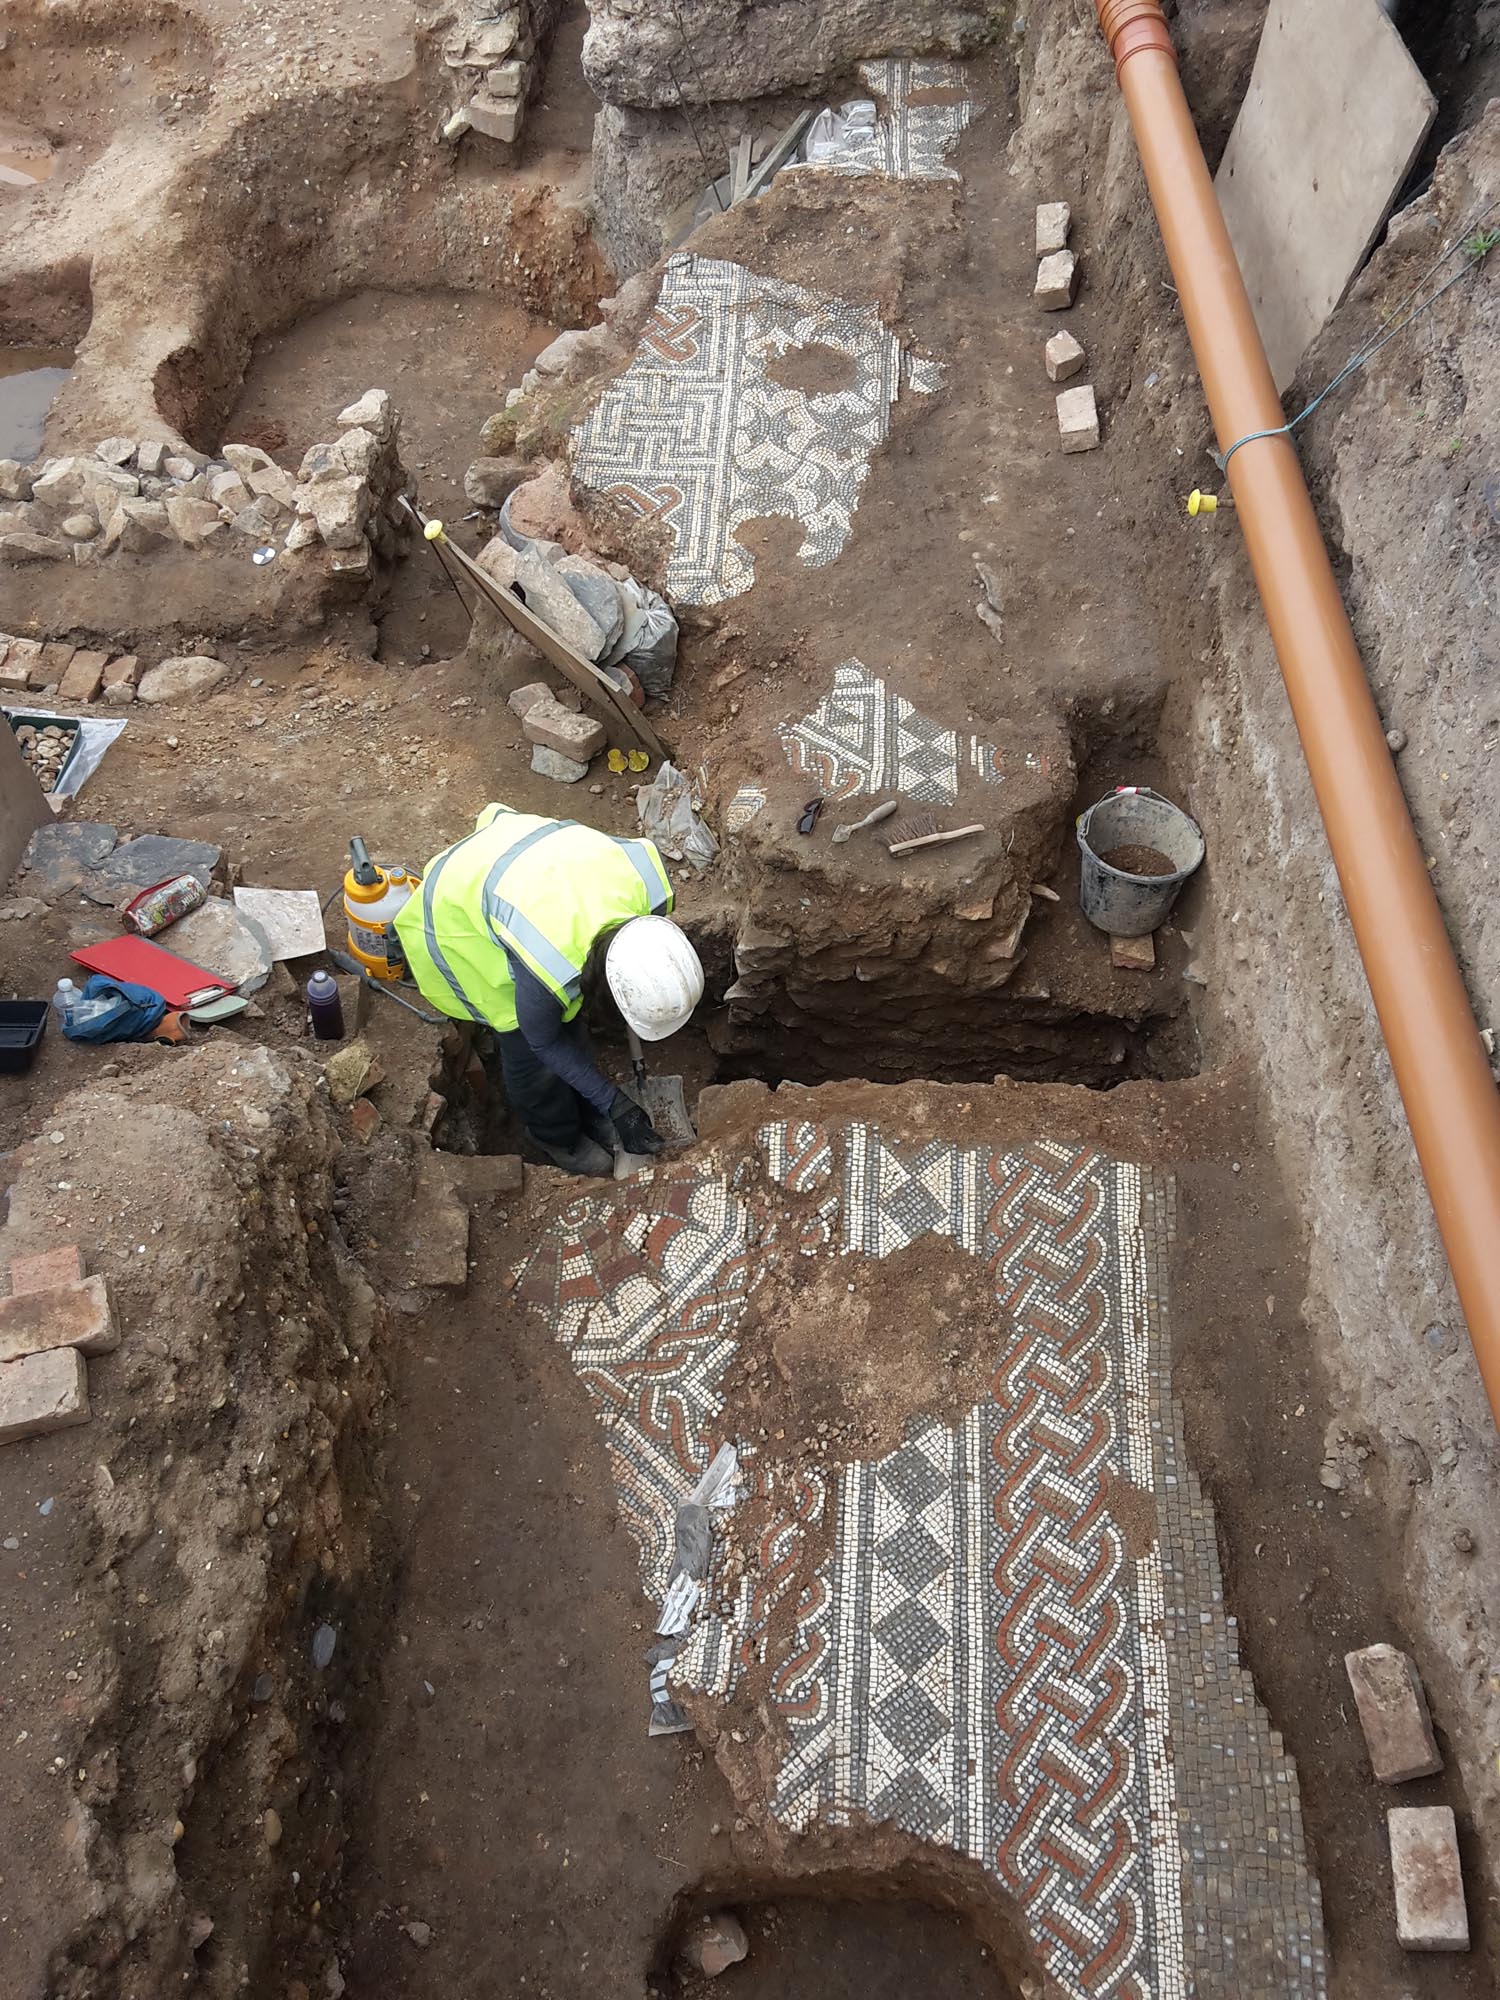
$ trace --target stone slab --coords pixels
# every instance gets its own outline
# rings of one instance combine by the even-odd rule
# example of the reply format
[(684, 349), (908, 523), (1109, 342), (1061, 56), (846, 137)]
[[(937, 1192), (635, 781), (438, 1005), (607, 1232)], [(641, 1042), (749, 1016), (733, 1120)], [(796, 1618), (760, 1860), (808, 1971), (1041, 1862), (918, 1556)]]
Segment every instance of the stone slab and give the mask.
[(86, 1355), (112, 1351), (120, 1341), (104, 1278), (97, 1276), (43, 1289), (20, 1292), (0, 1300), (0, 1363), (15, 1361), (29, 1355), (64, 1348), (75, 1348)]
[(419, 1156), (414, 1214), (420, 1218), (407, 1249), (407, 1268), (412, 1283), (448, 1289), (460, 1289), (467, 1284), (471, 1212), (466, 1202), (453, 1188), (438, 1154)]
[(1387, 1812), (1398, 1941), (1407, 1951), (1468, 1951), (1470, 1940), (1454, 1813), (1447, 1805), (1421, 1808), (1394, 1808)]
[(1271, 0), (1250, 83), (1214, 182), (1279, 390), (1286, 390), (1307, 347), (1342, 299), (1378, 236), (1436, 114), (1436, 101), (1379, 0), (1324, 0), (1315, 7), (1298, 0)]
[(1113, 969), (1132, 971), (1152, 971), (1155, 966), (1155, 950), (1153, 936), (1149, 934), (1137, 937), (1110, 937), (1110, 958)]
[(38, 826), (24, 852), (26, 891), (50, 901), (76, 889), (116, 847), (117, 828), (101, 823), (74, 821)]
[(82, 1255), (77, 1245), (69, 1245), (38, 1254), (12, 1258), (10, 1262), (10, 1285), (12, 1296), (81, 1281), (84, 1276)]
[(90, 1414), (86, 1367), (83, 1356), (72, 1347), (32, 1355), (0, 1365), (0, 1443), (12, 1442), (86, 1422)]
[(224, 899), (211, 896), (203, 905), (179, 919), (158, 941), (211, 972), (244, 995), (254, 994), (266, 983), (273, 962), (268, 941), (260, 927)]
[(212, 843), (158, 834), (140, 835), (113, 848), (90, 870), (83, 887), (93, 900), (114, 903), (127, 894), (183, 874), (192, 874), (206, 889), (223, 851)]
[(1394, 1784), (1437, 1773), (1443, 1769), (1420, 1676), (1410, 1656), (1392, 1645), (1380, 1643), (1345, 1654), (1345, 1663), (1375, 1777), (1379, 1782)]

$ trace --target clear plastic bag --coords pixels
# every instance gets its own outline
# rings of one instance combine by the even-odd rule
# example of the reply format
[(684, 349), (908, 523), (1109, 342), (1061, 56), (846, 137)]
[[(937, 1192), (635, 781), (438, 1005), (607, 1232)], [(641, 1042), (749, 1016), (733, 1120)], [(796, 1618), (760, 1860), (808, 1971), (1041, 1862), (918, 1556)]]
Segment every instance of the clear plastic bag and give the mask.
[(637, 792), (637, 810), (642, 829), (668, 859), (689, 861), (699, 871), (708, 868), (719, 852), (717, 839), (695, 811), (690, 782), (670, 761), (664, 761), (651, 785)]

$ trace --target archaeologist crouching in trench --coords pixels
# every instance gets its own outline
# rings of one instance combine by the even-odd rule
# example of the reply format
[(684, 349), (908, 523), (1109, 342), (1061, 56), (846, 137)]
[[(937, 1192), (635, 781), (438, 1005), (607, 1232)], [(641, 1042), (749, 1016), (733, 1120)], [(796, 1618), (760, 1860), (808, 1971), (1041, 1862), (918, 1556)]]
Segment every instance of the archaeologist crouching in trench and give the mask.
[(427, 1001), (454, 1019), (487, 1025), (497, 1034), (505, 1094), (532, 1139), (547, 1156), (570, 1173), (604, 1175), (613, 1171), (612, 1146), (637, 1154), (656, 1153), (663, 1144), (645, 1111), (598, 1070), (580, 1016), (588, 979), (601, 961), (607, 985), (628, 1027), (644, 1041), (660, 1041), (685, 1025), (705, 989), (702, 965), (691, 942), (668, 916), (675, 899), (658, 850), (650, 841), (617, 839), (580, 824), (534, 816), (491, 803), (479, 815), (474, 832), (434, 857), (394, 923), (409, 967)]

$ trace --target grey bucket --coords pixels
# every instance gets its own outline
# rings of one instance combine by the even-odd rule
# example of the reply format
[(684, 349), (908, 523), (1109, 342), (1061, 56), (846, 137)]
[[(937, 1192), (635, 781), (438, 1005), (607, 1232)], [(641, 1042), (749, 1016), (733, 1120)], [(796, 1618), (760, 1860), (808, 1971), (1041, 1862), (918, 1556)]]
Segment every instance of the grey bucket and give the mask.
[[(1081, 853), (1080, 904), (1091, 924), (1110, 935), (1125, 937), (1143, 936), (1155, 930), (1165, 919), (1183, 885), (1204, 859), (1205, 843), (1198, 824), (1163, 796), (1143, 787), (1124, 787), (1095, 803), (1077, 820), (1077, 838)], [(1099, 855), (1130, 844), (1151, 847), (1173, 863), (1173, 873), (1148, 877), (1127, 873), (1105, 863)]]

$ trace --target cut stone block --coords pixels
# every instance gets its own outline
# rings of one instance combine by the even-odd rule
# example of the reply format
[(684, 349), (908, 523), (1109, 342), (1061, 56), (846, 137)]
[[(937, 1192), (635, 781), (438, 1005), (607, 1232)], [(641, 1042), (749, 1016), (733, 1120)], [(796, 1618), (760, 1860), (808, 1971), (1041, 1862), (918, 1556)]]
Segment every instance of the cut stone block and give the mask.
[(1081, 371), (1087, 362), (1084, 347), (1070, 332), (1063, 330), (1049, 339), (1044, 347), (1047, 376), (1054, 382), (1066, 381)]
[(77, 1245), (70, 1245), (42, 1253), (12, 1258), (10, 1262), (10, 1279), (12, 1295), (45, 1290), (53, 1287), (81, 1281), (84, 1276), (82, 1255)]
[(1110, 937), (1111, 964), (1116, 970), (1151, 971), (1155, 966), (1154, 938), (1149, 934), (1137, 937)]
[(15, 656), (12, 652), (8, 652), (0, 663), (0, 688), (10, 692), (25, 691), (29, 684), (29, 661), (23, 656)]
[(1064, 250), (1043, 258), (1039, 264), (1034, 294), (1035, 301), (1045, 310), (1065, 310), (1073, 304), (1076, 283), (1077, 261), (1071, 252)]
[(139, 678), (139, 663), (137, 655), (124, 655), (108, 662), (104, 668), (103, 684), (107, 700), (110, 691), (124, 685), (134, 690)]
[(467, 1204), (453, 1189), (442, 1166), (440, 1154), (420, 1155), (417, 1164), (417, 1200), (413, 1213), (421, 1220), (414, 1227), (407, 1253), (407, 1266), (411, 1280), (417, 1284), (461, 1290), (467, 1283), (471, 1217)]
[(507, 697), (507, 705), (516, 716), (524, 720), (531, 708), (539, 704), (552, 702), (554, 698), (552, 690), (544, 683), (537, 682), (524, 685), (512, 691)]
[(1100, 441), (1099, 423), (1095, 393), (1092, 385), (1084, 385), (1077, 388), (1063, 391), (1056, 398), (1057, 414), (1063, 452), (1068, 453), (1088, 451), (1097, 447)]
[(64, 1348), (75, 1348), (88, 1355), (112, 1351), (120, 1341), (104, 1278), (95, 1276), (64, 1285), (17, 1293), (0, 1300), (0, 1362), (11, 1362), (29, 1355)]
[(559, 782), (575, 783), (587, 777), (589, 767), (538, 743), (532, 747), (531, 771)]
[(63, 1348), (0, 1364), (0, 1443), (16, 1441), (86, 1422), (90, 1416), (85, 1358), (74, 1348)]
[(64, 702), (90, 702), (98, 698), (108, 657), (105, 652), (81, 650), (75, 653), (59, 685), (59, 699)]
[(1035, 225), (1035, 253), (1039, 260), (1065, 250), (1071, 225), (1071, 208), (1067, 202), (1057, 201), (1037, 204)]
[(562, 756), (585, 765), (606, 746), (607, 738), (603, 725), (594, 718), (570, 711), (550, 700), (532, 706), (523, 719), (523, 733), (529, 741), (555, 751)]
[(1381, 1643), (1345, 1654), (1345, 1665), (1354, 1696), (1374, 1775), (1380, 1783), (1400, 1783), (1439, 1772), (1442, 1766), (1421, 1681), (1411, 1656), (1392, 1645)]
[(496, 98), (486, 89), (482, 89), (470, 100), (467, 111), (473, 129), (488, 137), (506, 143), (513, 143), (518, 136), (523, 119), (524, 107), (519, 101)]
[(1398, 1940), (1409, 1951), (1467, 1951), (1470, 1940), (1454, 1814), (1451, 1807), (1391, 1808), (1388, 1821)]

